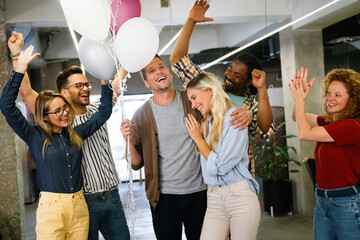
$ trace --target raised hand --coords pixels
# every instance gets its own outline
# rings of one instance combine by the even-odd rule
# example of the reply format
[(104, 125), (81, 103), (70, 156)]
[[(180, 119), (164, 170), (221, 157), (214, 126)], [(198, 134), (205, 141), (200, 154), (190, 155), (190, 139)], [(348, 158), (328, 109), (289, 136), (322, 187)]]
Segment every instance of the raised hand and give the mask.
[(17, 32), (13, 31), (13, 33), (11, 37), (9, 38), (8, 42), (8, 46), (10, 51), (12, 55), (17, 53), (22, 51), (21, 50), (21, 49), (24, 43), (23, 36), (22, 34)]
[(295, 80), (300, 80), (301, 84), (302, 82), (302, 87), (304, 91), (308, 91), (311, 87), (313, 83), (315, 80), (315, 78), (312, 78), (309, 83), (307, 83), (308, 71), (308, 67), (307, 69), (306, 67), (304, 72), (304, 67), (300, 67), (302, 68), (298, 70), (297, 75), (295, 73)]
[(196, 0), (189, 14), (189, 19), (193, 20), (195, 22), (202, 22), (213, 21), (213, 19), (211, 18), (206, 18), (205, 15), (206, 11), (208, 10), (210, 6), (207, 2), (206, 0)]
[(264, 71), (256, 69), (253, 69), (252, 73), (252, 82), (253, 86), (257, 88), (258, 89), (267, 87), (266, 86), (265, 81), (266, 75)]
[(202, 131), (201, 130), (201, 126), (200, 124), (195, 118), (192, 114), (188, 114), (188, 115), (185, 119), (185, 124), (189, 133), (190, 137), (194, 140), (195, 143), (202, 139), (203, 139)]
[(308, 85), (305, 89), (303, 85), (304, 81), (302, 77), (296, 77), (295, 80), (292, 80), (292, 84), (289, 84), (289, 88), (291, 92), (295, 103), (298, 103), (305, 102), (306, 99), (309, 93), (310, 86), (309, 88)]
[(250, 124), (252, 117), (252, 113), (250, 110), (244, 109), (235, 109), (230, 115), (230, 116), (234, 116), (230, 121), (230, 125), (235, 127), (233, 128), (235, 129), (239, 128), (239, 130), (243, 130), (245, 128)]
[(34, 46), (30, 45), (26, 50), (21, 52), (18, 58), (18, 65), (16, 69), (16, 71), (21, 73), (25, 73), (26, 70), (28, 66), (36, 57), (40, 55), (39, 53), (32, 54), (34, 49)]

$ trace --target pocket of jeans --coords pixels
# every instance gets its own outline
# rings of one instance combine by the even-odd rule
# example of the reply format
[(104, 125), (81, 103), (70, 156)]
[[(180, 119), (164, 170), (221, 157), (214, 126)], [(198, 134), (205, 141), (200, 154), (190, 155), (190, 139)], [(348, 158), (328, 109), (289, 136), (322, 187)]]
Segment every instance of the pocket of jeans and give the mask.
[(330, 202), (336, 206), (341, 207), (350, 207), (352, 205), (352, 201), (350, 197), (341, 197), (339, 198), (329, 198)]
[(120, 196), (118, 192), (116, 191), (118, 190), (113, 190), (109, 193), (111, 193), (110, 196), (113, 201), (118, 204), (121, 203)]

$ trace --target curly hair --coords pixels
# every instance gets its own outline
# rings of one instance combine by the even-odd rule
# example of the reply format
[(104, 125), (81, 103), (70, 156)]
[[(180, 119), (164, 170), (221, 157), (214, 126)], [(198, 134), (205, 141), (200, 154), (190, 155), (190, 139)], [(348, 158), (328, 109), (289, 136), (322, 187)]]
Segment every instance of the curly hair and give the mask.
[(327, 75), (322, 84), (323, 84), (322, 90), (322, 94), (324, 101), (324, 105), (325, 113), (324, 117), (326, 122), (334, 122), (333, 113), (329, 113), (327, 110), (326, 102), (325, 98), (330, 84), (334, 81), (344, 82), (345, 86), (349, 95), (349, 100), (345, 108), (338, 115), (337, 120), (348, 118), (353, 118), (360, 122), (360, 74), (352, 69), (332, 69)]

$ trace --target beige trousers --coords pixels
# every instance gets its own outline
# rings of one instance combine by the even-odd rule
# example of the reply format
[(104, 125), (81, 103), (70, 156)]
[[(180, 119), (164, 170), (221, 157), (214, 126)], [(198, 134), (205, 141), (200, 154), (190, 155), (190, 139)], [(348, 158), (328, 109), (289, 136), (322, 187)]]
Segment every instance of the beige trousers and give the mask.
[(63, 194), (47, 192), (41, 192), (38, 206), (36, 214), (36, 226), (37, 240), (87, 240), (89, 227), (89, 214), (87, 205), (84, 198), (83, 192), (81, 191), (72, 194)]
[(207, 208), (204, 220), (201, 236), (201, 240), (227, 240), (230, 232), (231, 235), (231, 240), (256, 240), (257, 231), (259, 226), (261, 212), (258, 197), (254, 192), (250, 190), (249, 185), (247, 180), (245, 180), (225, 187), (208, 187), (207, 196)]

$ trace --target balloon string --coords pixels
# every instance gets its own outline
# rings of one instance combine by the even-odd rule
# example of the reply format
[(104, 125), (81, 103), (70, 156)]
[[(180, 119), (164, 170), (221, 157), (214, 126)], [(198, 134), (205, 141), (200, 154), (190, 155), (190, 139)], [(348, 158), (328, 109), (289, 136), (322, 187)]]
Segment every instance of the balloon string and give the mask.
[[(121, 3), (121, 0), (107, 0), (110, 7), (113, 1), (116, 1), (116, 9), (114, 14), (112, 10), (111, 13), (112, 24), (110, 24), (110, 35), (109, 44), (105, 44), (106, 48), (110, 54), (114, 61), (115, 65), (117, 69), (117, 76), (119, 80), (118, 85), (118, 92), (114, 96), (113, 100), (115, 104), (114, 110), (117, 111), (116, 103), (120, 105), (122, 120), (126, 119), (125, 109), (123, 96), (125, 91), (127, 90), (126, 80), (132, 76), (128, 73), (123, 79), (121, 78), (122, 72), (121, 67), (121, 63), (119, 63), (116, 54), (116, 43), (115, 45), (116, 35), (117, 16), (119, 13), (119, 7)], [(135, 203), (133, 193), (133, 178), (131, 164), (131, 157), (129, 147), (129, 137), (128, 137), (126, 146), (126, 151), (125, 158), (127, 162), (127, 177), (125, 177), (130, 179), (127, 183), (128, 188), (128, 192), (126, 193), (127, 215), (129, 226), (131, 229), (131, 239), (136, 239), (135, 234), (135, 219), (134, 215), (135, 207)]]

